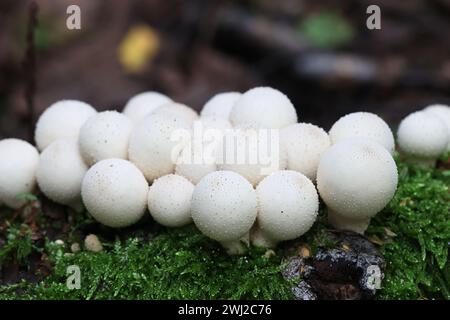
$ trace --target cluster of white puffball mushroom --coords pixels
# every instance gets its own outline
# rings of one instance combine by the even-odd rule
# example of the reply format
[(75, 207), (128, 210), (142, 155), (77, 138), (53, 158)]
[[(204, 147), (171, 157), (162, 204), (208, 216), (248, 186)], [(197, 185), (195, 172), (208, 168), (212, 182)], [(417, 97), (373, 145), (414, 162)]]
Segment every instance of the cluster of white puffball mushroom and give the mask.
[[(115, 228), (127, 227), (139, 221), (147, 210), (156, 222), (168, 227), (179, 227), (192, 223), (205, 235), (219, 242), (231, 253), (243, 253), (248, 243), (269, 248), (282, 241), (295, 239), (309, 230), (317, 218), (319, 207), (319, 195), (327, 206), (329, 222), (336, 228), (364, 233), (372, 217), (384, 208), (394, 195), (397, 185), (397, 168), (392, 156), (395, 150), (394, 137), (388, 125), (376, 114), (365, 112), (351, 113), (339, 119), (328, 133), (314, 124), (298, 122), (296, 109), (286, 95), (273, 88), (259, 86), (244, 93), (230, 92), (217, 94), (206, 103), (200, 113), (157, 92), (145, 92), (130, 98), (122, 113), (115, 111), (98, 112), (85, 102), (70, 100), (57, 101), (43, 112), (36, 124), (35, 137), (36, 147), (22, 140), (6, 139), (0, 141), (0, 202), (16, 210), (25, 204), (18, 195), (33, 192), (37, 184), (43, 194), (53, 201), (81, 211), (85, 208), (92, 217), (104, 225)], [(405, 117), (398, 130), (398, 142), (401, 152), (420, 163), (432, 163), (443, 151), (450, 150), (450, 107), (435, 105)], [(194, 148), (195, 130), (198, 125), (220, 133), (219, 138), (199, 142), (202, 148)], [(262, 136), (254, 133), (271, 132), (276, 139), (270, 152), (265, 149), (268, 159), (261, 156)], [(184, 162), (180, 158), (203, 158), (206, 149), (211, 153), (210, 161)], [(190, 137), (182, 142), (174, 140), (174, 132), (188, 132)], [(233, 155), (245, 154), (243, 161), (223, 161)], [(250, 162), (248, 154), (257, 154), (256, 160)], [(256, 143), (249, 143), (251, 137), (255, 138)]]

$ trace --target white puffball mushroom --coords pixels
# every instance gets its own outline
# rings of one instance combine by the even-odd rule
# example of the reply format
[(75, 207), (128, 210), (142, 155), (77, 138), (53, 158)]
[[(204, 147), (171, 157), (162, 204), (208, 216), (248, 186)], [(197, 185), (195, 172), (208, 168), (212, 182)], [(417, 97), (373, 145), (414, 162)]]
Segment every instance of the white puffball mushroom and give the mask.
[(279, 129), (288, 126), (297, 122), (297, 115), (296, 110), (287, 96), (278, 90), (268, 87), (258, 87), (249, 90), (240, 97), (233, 106), (230, 115), (230, 121), (234, 126), (243, 125), (252, 125), (256, 127)]
[(157, 92), (149, 91), (147, 92), (143, 92), (136, 95), (129, 99), (129, 100), (125, 106), (122, 113), (128, 117), (136, 124), (147, 116), (160, 106), (173, 101), (170, 98), (163, 94)]
[(351, 113), (344, 116), (334, 123), (329, 133), (332, 145), (345, 139), (352, 138), (365, 138), (370, 139), (380, 144), (388, 150), (392, 155), (395, 150), (395, 143), (393, 133), (385, 121), (377, 115), (369, 112), (354, 112), (356, 113)]
[(282, 147), (279, 142), (278, 136), (272, 136), (273, 132), (267, 131), (261, 131), (251, 127), (249, 128), (240, 128), (228, 131), (224, 134), (223, 144), (218, 146), (216, 156), (216, 162), (219, 170), (226, 170), (238, 173), (244, 177), (255, 187), (263, 178), (276, 171), (286, 169), (287, 163), (286, 151)]
[(354, 231), (362, 234), (366, 230), (371, 218), (384, 208), (393, 197), (397, 188), (398, 176), (396, 164), (391, 155), (383, 146), (373, 141), (360, 138), (342, 140), (330, 147), (323, 155), (320, 161), (317, 173), (317, 187), (320, 195), (328, 208), (328, 220), (335, 228)]
[(41, 154), (38, 167), (36, 172), (37, 182), (41, 191), (50, 199), (61, 204), (70, 206), (77, 211), (81, 211), (82, 207), (81, 198), (81, 185), (88, 168), (84, 162), (79, 152), (79, 147), (76, 139), (59, 139), (48, 146)]
[(81, 127), (79, 139), (80, 151), (82, 156), (86, 163), (90, 166), (101, 160), (112, 158), (128, 159), (128, 149), (129, 139), (133, 126), (132, 121), (124, 115), (115, 111), (105, 111), (99, 113), (92, 117)]
[(305, 233), (311, 228), (315, 221), (318, 213), (319, 205), (319, 198), (313, 183), (304, 175), (298, 172), (289, 170), (275, 172), (260, 182), (256, 190), (258, 201), (258, 210), (257, 223), (251, 233), (251, 240), (254, 245), (265, 247), (275, 247), (278, 242), (297, 238)]
[(314, 182), (316, 179), (317, 168), (322, 154), (330, 147), (331, 143), (329, 136), (322, 128), (308, 123), (298, 123), (287, 127), (281, 130), (280, 135), (280, 142), (283, 148), (285, 149), (287, 158), (287, 169), (297, 171), (305, 175)]
[[(442, 121), (444, 122), (447, 128), (449, 137), (450, 135), (450, 106), (445, 105), (441, 104), (435, 104), (429, 106), (424, 109), (425, 112), (428, 112), (436, 116)], [(446, 151), (450, 151), (450, 137), (449, 141), (447, 145)]]
[(215, 95), (205, 103), (200, 113), (201, 117), (206, 117), (210, 116), (222, 118), (228, 120), (229, 118), (232, 107), (241, 96), (241, 93), (237, 92), (226, 92), (220, 93)]
[(180, 227), (188, 224), (192, 222), (191, 213), (191, 201), (194, 185), (184, 177), (173, 174), (169, 174), (155, 180), (150, 188), (148, 195), (148, 205), (149, 211), (154, 220), (162, 225), (169, 227)]
[(81, 191), (83, 203), (88, 211), (94, 219), (103, 224), (110, 227), (117, 228), (129, 226), (137, 222), (144, 214), (147, 207), (147, 199), (149, 187), (145, 178), (138, 168), (129, 161), (121, 159), (107, 159), (98, 162), (88, 170), (82, 182), (82, 187)]
[(417, 111), (409, 115), (402, 120), (397, 131), (397, 141), (400, 149), (406, 156), (408, 161), (427, 166), (434, 166), (437, 158), (446, 150), (449, 140), (449, 133), (445, 123), (432, 113), (423, 111)]
[(35, 131), (35, 139), (37, 147), (41, 152), (44, 149), (53, 142), (59, 139), (78, 139), (80, 129), (82, 126), (89, 118), (97, 113), (93, 107), (86, 103), (75, 100), (62, 100), (53, 104), (44, 111), (37, 121)]
[(25, 141), (17, 139), (5, 139), (0, 141), (0, 201), (10, 208), (18, 209), (25, 204), (25, 200), (21, 200), (16, 197), (20, 195), (33, 192), (36, 184), (36, 171), (39, 161), (39, 154), (35, 147)]
[(173, 102), (169, 102), (160, 106), (153, 111), (152, 114), (161, 114), (178, 117), (182, 119), (188, 123), (191, 124), (196, 120), (199, 118), (198, 113), (194, 110), (188, 106), (180, 103)]
[(174, 172), (177, 159), (181, 150), (187, 142), (183, 142), (190, 133), (190, 127), (183, 119), (172, 116), (157, 114), (151, 114), (141, 121), (133, 130), (130, 137), (129, 146), (129, 159), (141, 170), (148, 181), (150, 182), (157, 178)]
[(229, 171), (217, 171), (207, 175), (195, 186), (192, 198), (191, 211), (193, 220), (195, 224), (202, 233), (211, 238), (218, 241), (227, 249), (230, 254), (237, 254), (241, 253), (245, 250), (243, 245), (240, 240), (248, 236), (248, 232), (254, 223), (257, 213), (257, 205), (256, 192), (248, 181), (243, 177), (236, 173)]
[(196, 126), (201, 126), (202, 130), (212, 130), (210, 129), (221, 131), (222, 133), (233, 128), (230, 122), (226, 119), (215, 116), (203, 116), (198, 119), (199, 120), (194, 121), (193, 126), (194, 130)]

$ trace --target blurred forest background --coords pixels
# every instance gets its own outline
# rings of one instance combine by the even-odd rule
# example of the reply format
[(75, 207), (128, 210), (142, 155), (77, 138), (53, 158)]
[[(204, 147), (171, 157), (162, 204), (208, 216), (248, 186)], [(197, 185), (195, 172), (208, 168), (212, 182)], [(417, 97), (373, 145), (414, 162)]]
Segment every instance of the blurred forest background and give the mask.
[[(450, 0), (371, 1), (367, 0), (247, 0), (243, 1), (219, 0), (138, 0), (126, 1), (78, 0), (39, 0), (38, 24), (35, 41), (37, 53), (35, 108), (36, 116), (52, 103), (61, 99), (78, 99), (88, 102), (100, 110), (109, 109), (121, 110), (128, 99), (136, 93), (149, 90), (159, 91), (198, 110), (214, 94), (223, 91), (245, 91), (253, 86), (270, 85), (286, 93), (297, 107), (300, 121), (313, 122), (327, 129), (344, 113), (361, 110), (378, 113), (393, 126), (408, 113), (431, 103), (450, 103)], [(1, 0), (0, 5), (0, 138), (11, 137), (27, 138), (27, 110), (24, 91), (25, 80), (31, 71), (21, 66), (26, 50), (26, 34), (30, 0)], [(67, 6), (75, 4), (81, 7), (81, 30), (66, 29)], [(367, 30), (367, 6), (377, 4), (381, 9), (381, 30)]]

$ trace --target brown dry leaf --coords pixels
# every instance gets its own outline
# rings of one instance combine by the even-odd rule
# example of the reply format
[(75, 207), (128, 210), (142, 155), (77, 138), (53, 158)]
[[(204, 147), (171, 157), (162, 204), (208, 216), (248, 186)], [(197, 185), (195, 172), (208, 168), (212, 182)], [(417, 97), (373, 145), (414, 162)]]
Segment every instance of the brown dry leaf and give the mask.
[(398, 235), (386, 227), (384, 227), (385, 234), (389, 237), (395, 237)]

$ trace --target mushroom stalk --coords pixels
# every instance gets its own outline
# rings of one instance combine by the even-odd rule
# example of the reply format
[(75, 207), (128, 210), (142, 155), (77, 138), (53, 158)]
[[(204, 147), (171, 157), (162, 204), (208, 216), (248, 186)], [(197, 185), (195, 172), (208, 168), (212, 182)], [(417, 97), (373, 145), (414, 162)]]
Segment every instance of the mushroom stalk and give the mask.
[(251, 241), (253, 245), (257, 247), (270, 248), (275, 248), (278, 242), (272, 239), (267, 235), (266, 235), (262, 229), (256, 224), (253, 228), (251, 232)]
[(241, 238), (236, 240), (226, 241), (220, 242), (221, 244), (225, 249), (229, 255), (242, 255), (246, 253), (247, 253), (250, 240), (250, 235), (248, 232), (246, 235)]
[(369, 225), (371, 218), (367, 218), (357, 219), (349, 218), (339, 214), (332, 210), (333, 209), (328, 208), (328, 221), (331, 225), (337, 229), (342, 230), (346, 230), (353, 231), (360, 234), (364, 234), (364, 233)]

